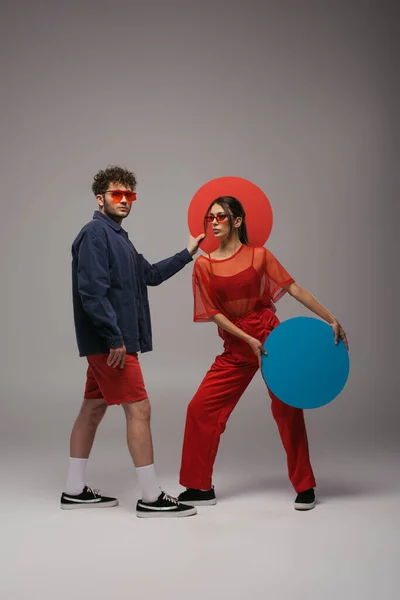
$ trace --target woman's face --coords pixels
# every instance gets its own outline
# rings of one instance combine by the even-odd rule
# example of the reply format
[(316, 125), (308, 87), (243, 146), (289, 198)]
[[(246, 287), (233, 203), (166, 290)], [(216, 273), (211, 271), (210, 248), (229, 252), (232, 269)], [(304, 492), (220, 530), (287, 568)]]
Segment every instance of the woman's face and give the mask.
[[(221, 240), (228, 238), (231, 232), (231, 228), (230, 223), (227, 211), (230, 209), (226, 209), (218, 204), (214, 204), (209, 212), (208, 219), (211, 224), (212, 231), (215, 237)], [(234, 227), (236, 232), (240, 226), (242, 219), (239, 217), (234, 220)]]

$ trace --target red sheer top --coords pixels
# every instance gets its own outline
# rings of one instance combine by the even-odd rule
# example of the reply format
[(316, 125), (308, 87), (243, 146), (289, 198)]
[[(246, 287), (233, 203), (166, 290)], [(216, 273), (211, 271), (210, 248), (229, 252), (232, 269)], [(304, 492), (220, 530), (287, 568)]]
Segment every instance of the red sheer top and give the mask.
[(254, 248), (243, 244), (234, 255), (226, 259), (218, 260), (203, 256), (198, 257), (194, 265), (193, 273), (194, 321), (199, 322), (209, 321), (215, 314), (221, 313), (230, 319), (241, 317), (252, 311), (267, 308), (276, 311), (275, 304), (285, 293), (284, 286), (294, 282), (294, 280), (270, 251), (263, 247)]

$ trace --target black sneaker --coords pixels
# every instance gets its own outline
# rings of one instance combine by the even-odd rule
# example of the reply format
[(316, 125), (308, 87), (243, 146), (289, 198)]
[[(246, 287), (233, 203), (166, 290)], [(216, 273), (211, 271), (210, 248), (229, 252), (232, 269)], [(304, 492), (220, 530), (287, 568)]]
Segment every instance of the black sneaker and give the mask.
[(191, 488), (188, 488), (177, 497), (180, 502), (188, 502), (194, 506), (198, 506), (215, 505), (217, 502), (215, 493), (213, 488), (207, 491), (203, 491)]
[(61, 498), (61, 509), (70, 510), (84, 508), (100, 508), (113, 507), (119, 504), (117, 499), (115, 498), (101, 496), (99, 490), (94, 490), (86, 486), (85, 486), (81, 494), (77, 495), (73, 495), (62, 493)]
[(310, 510), (314, 508), (316, 503), (315, 497), (315, 493), (313, 488), (312, 488), (298, 494), (295, 500), (294, 507), (297, 510)]
[(157, 517), (162, 518), (194, 516), (198, 511), (194, 507), (179, 503), (177, 499), (172, 497), (162, 491), (156, 502), (150, 503), (145, 502), (142, 500), (138, 500), (136, 508), (136, 516), (143, 518), (153, 518)]

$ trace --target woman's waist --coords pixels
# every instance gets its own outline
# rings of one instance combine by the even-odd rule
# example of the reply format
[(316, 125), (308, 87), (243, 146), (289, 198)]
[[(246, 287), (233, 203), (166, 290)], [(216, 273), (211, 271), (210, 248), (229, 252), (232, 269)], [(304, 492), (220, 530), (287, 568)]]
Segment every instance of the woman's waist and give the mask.
[(276, 310), (275, 307), (269, 307), (263, 306), (261, 307), (255, 308), (241, 315), (234, 316), (230, 317), (231, 322), (237, 325), (240, 323), (244, 323), (257, 322), (266, 318), (270, 317), (277, 318), (275, 314)]
[[(264, 337), (265, 332), (274, 328), (279, 324), (279, 320), (276, 315), (274, 308), (264, 307), (263, 308), (255, 309), (239, 316), (228, 318), (231, 322), (246, 333), (257, 338)], [(224, 330), (219, 328), (220, 335), (224, 340), (235, 338), (236, 342), (239, 339), (235, 336)]]

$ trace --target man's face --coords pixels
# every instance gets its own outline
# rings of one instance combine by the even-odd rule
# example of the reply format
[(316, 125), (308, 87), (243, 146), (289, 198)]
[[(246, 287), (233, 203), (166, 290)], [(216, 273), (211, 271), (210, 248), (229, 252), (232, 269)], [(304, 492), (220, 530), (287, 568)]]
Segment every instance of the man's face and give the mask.
[[(95, 196), (99, 205), (100, 211), (115, 221), (120, 223), (125, 218), (128, 216), (131, 210), (132, 203), (136, 198), (136, 194), (129, 188), (117, 182), (110, 182), (104, 194)], [(124, 192), (128, 192), (125, 195)]]

